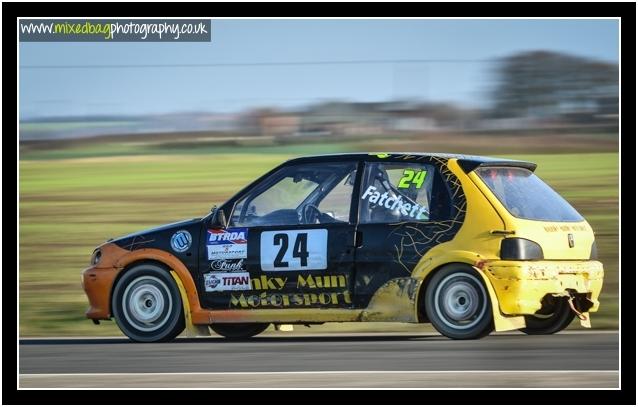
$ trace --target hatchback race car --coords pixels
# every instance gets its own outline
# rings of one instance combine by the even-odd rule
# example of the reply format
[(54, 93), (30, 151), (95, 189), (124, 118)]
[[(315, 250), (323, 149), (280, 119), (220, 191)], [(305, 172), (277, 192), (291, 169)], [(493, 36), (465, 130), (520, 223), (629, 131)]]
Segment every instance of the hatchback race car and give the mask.
[(598, 261), (593, 229), (573, 207), (534, 174), (535, 163), (464, 155), (412, 153), (359, 153), (296, 158), (284, 163), (257, 179), (205, 217), (170, 224), (109, 240), (94, 250), (90, 266), (82, 273), (82, 284), (91, 305), (85, 315), (96, 323), (113, 318), (123, 333), (136, 342), (170, 341), (187, 328), (189, 333), (210, 334), (210, 330), (229, 338), (247, 338), (263, 332), (270, 324), (319, 324), (327, 322), (393, 322), (430, 323), (442, 334), (453, 339), (476, 339), (495, 331), (520, 330), (528, 334), (552, 334), (567, 327), (576, 315), (584, 326), (590, 327), (589, 313), (597, 311), (603, 279), (603, 265)]

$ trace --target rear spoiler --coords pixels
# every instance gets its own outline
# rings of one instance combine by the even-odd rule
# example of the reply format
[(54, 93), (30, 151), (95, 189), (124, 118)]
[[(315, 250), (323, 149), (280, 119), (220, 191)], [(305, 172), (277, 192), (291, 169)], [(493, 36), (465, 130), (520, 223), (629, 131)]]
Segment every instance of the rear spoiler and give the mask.
[(458, 159), (458, 163), (465, 173), (469, 173), (479, 167), (514, 167), (527, 169), (534, 172), (537, 167), (538, 166), (534, 163), (522, 161), (506, 160), (484, 160), (462, 159)]

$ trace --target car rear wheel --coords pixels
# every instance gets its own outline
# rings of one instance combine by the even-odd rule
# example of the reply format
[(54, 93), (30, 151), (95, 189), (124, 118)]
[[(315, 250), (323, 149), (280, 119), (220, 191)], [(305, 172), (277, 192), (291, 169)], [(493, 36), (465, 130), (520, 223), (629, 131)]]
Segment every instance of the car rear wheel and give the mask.
[(270, 324), (268, 323), (219, 323), (210, 325), (211, 329), (216, 333), (230, 339), (236, 339), (249, 338), (258, 335), (267, 329)]
[(481, 278), (474, 269), (467, 265), (461, 264), (451, 264), (440, 269), (429, 282), (425, 294), (425, 310), (429, 320), (440, 333), (452, 339), (477, 339), (488, 335), (493, 329), (493, 319), (490, 299)]
[(172, 277), (167, 270), (157, 265), (151, 264), (141, 264), (130, 269), (120, 278), (115, 287), (112, 299), (112, 306), (113, 314), (117, 324), (124, 334), (134, 341), (141, 342), (160, 342), (172, 340), (184, 330), (185, 326), (183, 307), (179, 291)]
[(548, 307), (543, 307), (540, 313), (525, 316), (526, 328), (519, 329), (523, 332), (529, 335), (548, 335), (564, 330), (573, 320), (576, 314), (571, 310), (566, 297), (553, 297), (553, 303)]

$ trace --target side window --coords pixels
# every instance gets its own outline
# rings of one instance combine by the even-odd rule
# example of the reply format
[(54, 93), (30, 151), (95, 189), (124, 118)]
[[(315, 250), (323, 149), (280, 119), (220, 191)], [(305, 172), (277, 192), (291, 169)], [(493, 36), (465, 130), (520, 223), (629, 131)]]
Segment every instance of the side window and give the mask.
[(281, 169), (258, 185), (236, 204), (231, 219), (231, 226), (256, 226), (298, 225), (347, 222), (349, 216), (356, 163), (322, 163), (289, 166)]
[(430, 212), (433, 205), (431, 204), (433, 185), (436, 174), (434, 167), (426, 164), (410, 163), (367, 163), (362, 181), (361, 192), (359, 203), (359, 222), (364, 223), (387, 223), (411, 221), (413, 222), (426, 221), (433, 219)]

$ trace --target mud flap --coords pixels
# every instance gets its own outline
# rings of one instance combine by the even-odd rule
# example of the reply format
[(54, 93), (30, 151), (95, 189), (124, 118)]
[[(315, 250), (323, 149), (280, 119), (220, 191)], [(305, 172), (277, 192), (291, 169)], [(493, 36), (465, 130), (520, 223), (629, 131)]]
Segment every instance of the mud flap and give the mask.
[(524, 316), (509, 316), (501, 313), (498, 299), (492, 286), (489, 280), (479, 268), (473, 267), (482, 278), (487, 289), (491, 300), (493, 316), (495, 331), (499, 332), (504, 331), (517, 330), (526, 327)]
[(207, 325), (194, 325), (192, 322), (192, 318), (190, 308), (190, 306), (185, 289), (182, 283), (180, 278), (174, 270), (170, 270), (171, 275), (174, 279), (178, 287), (182, 301), (184, 311), (186, 330), (187, 337), (208, 336), (212, 335)]

